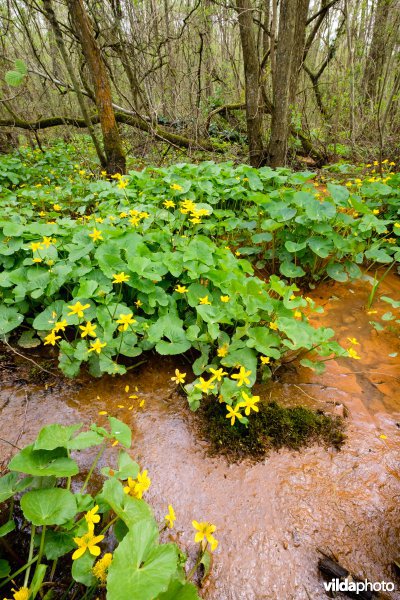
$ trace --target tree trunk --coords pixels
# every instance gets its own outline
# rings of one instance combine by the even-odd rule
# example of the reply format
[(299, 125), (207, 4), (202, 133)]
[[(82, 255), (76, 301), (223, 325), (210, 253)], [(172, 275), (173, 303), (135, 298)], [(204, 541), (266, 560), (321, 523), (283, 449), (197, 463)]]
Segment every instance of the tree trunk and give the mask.
[(243, 57), (245, 81), (245, 91), (246, 111), (247, 129), (249, 152), (249, 161), (252, 166), (259, 167), (264, 163), (265, 155), (262, 132), (262, 121), (263, 117), (261, 92), (259, 63), (253, 23), (253, 8), (251, 5), (251, 0), (237, 0), (236, 5), (238, 16)]
[(299, 69), (302, 63), (305, 41), (305, 31), (308, 8), (308, 0), (280, 0), (279, 30), (276, 54), (276, 66), (273, 75), (273, 107), (271, 125), (271, 135), (268, 149), (269, 163), (272, 167), (282, 166), (286, 164), (289, 137), (291, 128), (291, 105), (294, 101), (298, 80)]
[(388, 18), (391, 11), (392, 0), (379, 0), (375, 12), (375, 17), (371, 44), (364, 72), (363, 82), (364, 98), (373, 102), (376, 98), (377, 86), (380, 75), (382, 72), (387, 54)]
[(96, 105), (98, 110), (103, 137), (104, 148), (107, 160), (106, 168), (109, 173), (125, 173), (126, 165), (125, 155), (118, 129), (112, 104), (111, 89), (109, 79), (104, 62), (101, 55), (100, 49), (94, 37), (91, 25), (82, 0), (68, 0), (68, 5), (73, 25), (81, 43), (82, 48), (88, 67), (94, 89)]

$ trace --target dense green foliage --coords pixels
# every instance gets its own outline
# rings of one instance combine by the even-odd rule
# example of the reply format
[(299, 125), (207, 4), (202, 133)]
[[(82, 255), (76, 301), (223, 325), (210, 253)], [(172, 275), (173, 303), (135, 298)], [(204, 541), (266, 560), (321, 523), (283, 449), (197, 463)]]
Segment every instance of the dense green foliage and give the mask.
[[(159, 542), (159, 526), (148, 503), (142, 497), (151, 483), (146, 471), (140, 472), (139, 465), (130, 457), (131, 433), (127, 425), (115, 418), (109, 416), (108, 429), (94, 425), (82, 432), (81, 424), (66, 426), (53, 424), (43, 428), (34, 442), (15, 455), (9, 465), (9, 473), (0, 479), (0, 504), (12, 499), (10, 506), (10, 518), (0, 529), (0, 537), (11, 536), (19, 535), (19, 557), (27, 562), (12, 573), (12, 565), (5, 559), (0, 560), (0, 587), (13, 584), (21, 578), (20, 590), (13, 597), (34, 600), (38, 594), (42, 597), (46, 590), (42, 585), (46, 574), (52, 580), (55, 573), (59, 596), (73, 587), (74, 581), (83, 586), (74, 588), (74, 593), (80, 592), (79, 598), (96, 598), (101, 587), (106, 587), (108, 600), (124, 600), (130, 598), (169, 600), (176, 599), (196, 600), (198, 596), (195, 586), (186, 580), (184, 568), (186, 558), (176, 544)], [(117, 467), (103, 467), (104, 485), (93, 495), (86, 491), (94, 468), (104, 452), (111, 445), (120, 445)], [(93, 447), (100, 449), (84, 482), (76, 458), (77, 452)], [(27, 525), (30, 530), (29, 552), (24, 557), (22, 551), (22, 538)], [(118, 544), (113, 553), (99, 554), (109, 546), (112, 531)], [(160, 530), (173, 526), (175, 515), (171, 509)], [(15, 500), (24, 517), (24, 528), (18, 524)], [(202, 556), (211, 550), (204, 546), (200, 549)], [(45, 598), (55, 598), (51, 587)]]
[[(308, 312), (318, 310), (313, 301), (298, 294), (299, 286), (328, 277), (341, 281), (360, 276), (363, 263), (390, 264), (398, 259), (400, 227), (398, 216), (400, 176), (391, 172), (393, 165), (382, 164), (383, 178), (371, 173), (364, 180), (354, 177), (344, 185), (329, 181), (323, 186), (312, 172), (291, 173), (288, 169), (253, 168), (225, 163), (180, 164), (164, 169), (149, 168), (107, 180), (102, 174), (97, 178), (72, 162), (73, 148), (59, 145), (43, 153), (22, 148), (18, 154), (2, 158), (0, 176), (1, 194), (0, 292), (1, 296), (0, 333), (7, 336), (19, 331), (19, 344), (27, 348), (43, 343), (59, 347), (59, 364), (64, 373), (74, 377), (85, 362), (93, 375), (124, 373), (131, 360), (152, 348), (162, 355), (192, 352), (194, 374), (198, 376), (223, 366), (232, 374), (239, 366), (250, 372), (240, 387), (234, 378), (217, 379), (212, 387), (198, 380), (187, 386), (191, 408), (197, 408), (203, 393), (219, 394), (230, 404), (255, 383), (260, 354), (263, 358), (263, 378), (268, 377), (288, 357), (304, 354), (302, 365), (320, 369), (324, 362), (313, 360), (312, 350), (324, 357), (348, 354), (334, 341), (332, 329), (311, 327), (307, 321)], [(362, 173), (373, 165), (359, 168)]]

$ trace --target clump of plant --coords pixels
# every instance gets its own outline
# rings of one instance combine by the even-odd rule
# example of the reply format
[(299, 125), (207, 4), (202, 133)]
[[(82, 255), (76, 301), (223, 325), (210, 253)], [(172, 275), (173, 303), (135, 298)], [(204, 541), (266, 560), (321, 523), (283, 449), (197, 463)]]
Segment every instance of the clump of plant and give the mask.
[[(239, 460), (244, 458), (261, 459), (269, 450), (284, 447), (295, 449), (317, 442), (340, 449), (345, 439), (343, 420), (339, 417), (326, 415), (301, 406), (291, 407), (285, 407), (273, 402), (262, 402), (258, 396), (253, 398), (252, 406), (258, 408), (247, 412), (246, 421), (236, 417), (234, 413), (227, 414), (226, 409), (223, 404), (210, 400), (204, 403), (200, 409), (198, 422), (201, 433), (211, 444), (211, 452), (226, 455), (229, 460)], [(247, 409), (244, 402), (240, 408)]]
[[(81, 424), (66, 426), (55, 424), (43, 428), (34, 442), (15, 455), (9, 465), (9, 473), (0, 479), (0, 503), (7, 503), (8, 519), (0, 529), (3, 553), (0, 563), (0, 590), (15, 600), (33, 600), (39, 596), (48, 600), (58, 597), (86, 599), (95, 598), (105, 591), (109, 600), (124, 600), (128, 598), (144, 600), (173, 600), (181, 597), (190, 600), (198, 599), (197, 588), (190, 582), (201, 565), (210, 565), (210, 553), (217, 548), (218, 542), (214, 536), (215, 526), (210, 523), (193, 521), (198, 552), (197, 560), (189, 573), (185, 571), (186, 556), (175, 543), (159, 543), (160, 532), (173, 527), (176, 519), (174, 508), (170, 504), (163, 523), (157, 524), (150, 505), (142, 498), (152, 483), (146, 470), (141, 470), (127, 451), (131, 445), (131, 432), (127, 425), (113, 417), (108, 417), (109, 428), (93, 425), (87, 430), (81, 431)], [(91, 478), (95, 468), (107, 448), (120, 447), (115, 468), (104, 467), (101, 471), (105, 479), (101, 488), (92, 493), (87, 490), (94, 485)], [(76, 459), (79, 451), (94, 447), (99, 449), (85, 479)], [(20, 541), (26, 534), (30, 541), (25, 544)]]

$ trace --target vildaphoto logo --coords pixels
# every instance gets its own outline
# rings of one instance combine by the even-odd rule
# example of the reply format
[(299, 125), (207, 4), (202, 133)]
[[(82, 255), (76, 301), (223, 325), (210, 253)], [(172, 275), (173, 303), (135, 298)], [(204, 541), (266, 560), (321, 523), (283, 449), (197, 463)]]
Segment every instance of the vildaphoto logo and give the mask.
[(355, 581), (350, 578), (342, 579), (336, 578), (329, 581), (324, 581), (324, 587), (327, 592), (346, 592), (350, 591), (358, 594), (365, 591), (382, 592), (386, 591), (389, 592), (393, 592), (395, 588), (394, 582), (386, 582), (384, 581), (371, 583), (367, 580), (363, 581)]

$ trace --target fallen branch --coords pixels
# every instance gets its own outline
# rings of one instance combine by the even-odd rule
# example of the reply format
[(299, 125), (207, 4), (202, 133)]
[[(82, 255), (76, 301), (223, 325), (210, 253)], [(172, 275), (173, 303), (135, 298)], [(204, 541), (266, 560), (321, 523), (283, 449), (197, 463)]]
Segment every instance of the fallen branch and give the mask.
[[(211, 152), (222, 152), (222, 150), (206, 140), (196, 140), (170, 132), (162, 127), (154, 125), (139, 117), (122, 113), (115, 113), (116, 121), (131, 126), (146, 132), (152, 135), (161, 141), (165, 141), (180, 147), (203, 150)], [(36, 121), (26, 121), (20, 118), (6, 119), (0, 119), (0, 127), (16, 127), (32, 131), (36, 131), (57, 126), (69, 125), (79, 128), (86, 128), (86, 123), (82, 118), (68, 117), (53, 117), (43, 118)], [(99, 119), (98, 115), (91, 116), (91, 122), (95, 124), (99, 123)]]

